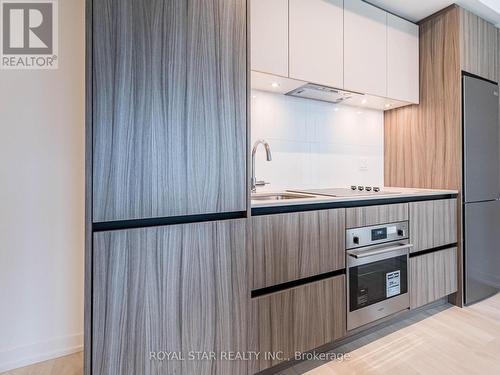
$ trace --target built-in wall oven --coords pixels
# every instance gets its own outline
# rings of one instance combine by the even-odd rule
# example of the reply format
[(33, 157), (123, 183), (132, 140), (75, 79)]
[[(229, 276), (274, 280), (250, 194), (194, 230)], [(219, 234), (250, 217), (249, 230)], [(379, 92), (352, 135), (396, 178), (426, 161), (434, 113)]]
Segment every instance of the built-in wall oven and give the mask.
[(410, 304), (408, 289), (409, 280), (408, 276), (409, 252), (412, 246), (409, 242), (408, 221), (350, 229), (346, 231), (347, 292), (347, 329), (351, 330), (409, 308)]

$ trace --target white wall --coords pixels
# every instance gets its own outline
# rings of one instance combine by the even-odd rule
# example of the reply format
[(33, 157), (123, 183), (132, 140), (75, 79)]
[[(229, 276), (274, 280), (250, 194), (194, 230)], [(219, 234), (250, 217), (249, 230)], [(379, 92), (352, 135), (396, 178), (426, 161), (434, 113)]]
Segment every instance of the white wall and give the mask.
[(263, 190), (277, 190), (295, 188), (347, 187), (351, 185), (383, 186), (384, 175), (384, 112), (291, 97), (262, 91), (252, 91), (251, 119), (252, 143), (261, 137), (270, 143), (273, 158), (272, 162), (265, 162), (265, 150), (259, 148), (256, 160), (256, 177), (272, 183)]
[(0, 71), (0, 372), (9, 369), (79, 350), (82, 346), (83, 318), (84, 214), (84, 0), (59, 0), (59, 69), (55, 71)]

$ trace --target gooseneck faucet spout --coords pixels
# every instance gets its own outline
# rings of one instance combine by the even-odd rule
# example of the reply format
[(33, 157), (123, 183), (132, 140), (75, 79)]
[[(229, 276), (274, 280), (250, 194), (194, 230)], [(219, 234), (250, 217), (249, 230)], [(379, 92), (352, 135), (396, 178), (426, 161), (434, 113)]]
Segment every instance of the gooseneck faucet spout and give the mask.
[(256, 177), (255, 176), (255, 156), (259, 145), (263, 145), (265, 148), (266, 154), (266, 158), (267, 162), (272, 160), (272, 156), (270, 146), (268, 142), (262, 139), (258, 139), (254, 144), (252, 150), (252, 164), (251, 187), (251, 192), (254, 193), (256, 192), (256, 187), (259, 186), (263, 186), (269, 183), (262, 181), (257, 181)]

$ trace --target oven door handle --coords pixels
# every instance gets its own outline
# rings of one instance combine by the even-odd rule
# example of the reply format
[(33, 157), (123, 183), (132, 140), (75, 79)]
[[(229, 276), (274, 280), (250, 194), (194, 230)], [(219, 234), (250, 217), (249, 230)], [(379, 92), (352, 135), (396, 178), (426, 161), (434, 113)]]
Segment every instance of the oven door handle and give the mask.
[(371, 250), (349, 250), (348, 253), (353, 258), (360, 259), (368, 257), (397, 251), (399, 253), (403, 254), (407, 252), (406, 250), (408, 250), (414, 246), (411, 244), (406, 244), (392, 247), (375, 249)]

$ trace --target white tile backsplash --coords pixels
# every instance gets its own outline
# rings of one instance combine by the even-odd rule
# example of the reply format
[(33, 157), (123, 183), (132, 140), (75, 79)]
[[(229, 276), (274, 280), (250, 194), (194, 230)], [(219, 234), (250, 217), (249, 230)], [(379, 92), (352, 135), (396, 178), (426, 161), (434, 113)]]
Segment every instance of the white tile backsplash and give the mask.
[(383, 111), (365, 109), (292, 97), (260, 91), (252, 91), (251, 122), (252, 144), (259, 138), (269, 141), (274, 159), (270, 162), (266, 162), (264, 149), (259, 148), (256, 159), (256, 178), (272, 183), (262, 190), (279, 190), (289, 188), (345, 187), (353, 184), (375, 186), (383, 186), (384, 164), (384, 118)]

